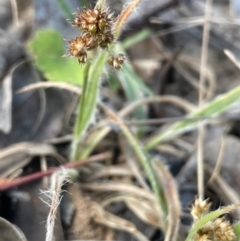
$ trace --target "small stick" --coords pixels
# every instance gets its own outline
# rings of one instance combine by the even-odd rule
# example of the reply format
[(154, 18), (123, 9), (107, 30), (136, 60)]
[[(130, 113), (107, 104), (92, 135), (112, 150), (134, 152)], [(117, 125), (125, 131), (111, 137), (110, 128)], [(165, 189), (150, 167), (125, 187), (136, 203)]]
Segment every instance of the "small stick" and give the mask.
[(41, 178), (45, 176), (49, 176), (50, 175), (54, 172), (62, 168), (62, 167), (67, 168), (74, 168), (80, 166), (81, 166), (94, 162), (102, 161), (104, 160), (112, 157), (112, 153), (110, 152), (103, 152), (105, 153), (98, 154), (82, 160), (74, 162), (70, 162), (66, 164), (59, 167), (54, 168), (44, 171), (38, 172), (22, 177), (14, 179), (1, 179), (0, 177), (0, 191), (4, 191), (13, 187), (25, 184)]

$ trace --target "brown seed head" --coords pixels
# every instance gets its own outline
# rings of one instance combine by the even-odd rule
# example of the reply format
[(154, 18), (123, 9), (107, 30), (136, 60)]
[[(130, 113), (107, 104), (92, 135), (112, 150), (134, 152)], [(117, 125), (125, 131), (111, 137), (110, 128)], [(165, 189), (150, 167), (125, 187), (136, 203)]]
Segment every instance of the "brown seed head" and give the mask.
[(73, 22), (73, 25), (78, 27), (83, 31), (81, 32), (86, 33), (97, 34), (104, 33), (112, 29), (113, 19), (112, 14), (110, 14), (108, 10), (98, 9), (83, 9), (85, 10), (79, 12), (76, 16)]
[(208, 235), (204, 234), (205, 235), (201, 235), (197, 233), (196, 236), (195, 240), (198, 241), (211, 241), (211, 239), (209, 239)]
[(198, 220), (202, 217), (207, 213), (209, 212), (209, 209), (211, 205), (212, 204), (208, 202), (208, 199), (203, 201), (202, 201), (198, 199), (196, 199), (192, 207), (191, 212), (192, 217), (193, 215), (194, 220)]
[(236, 240), (236, 235), (235, 235), (233, 227), (229, 221), (224, 218), (217, 218), (213, 223), (213, 227), (214, 231), (213, 236), (214, 236), (214, 240), (219, 241), (231, 241)]
[(96, 36), (97, 42), (98, 42), (100, 47), (104, 49), (105, 49), (109, 46), (108, 45), (114, 42), (114, 38), (113, 34), (109, 31), (109, 32), (104, 33), (106, 34), (100, 34)]
[(97, 48), (98, 44), (95, 38), (90, 34), (87, 33), (82, 36), (84, 37), (82, 37), (85, 43), (85, 48), (86, 46), (87, 51), (93, 50), (93, 49)]
[[(100, 9), (89, 9), (85, 8), (77, 14), (72, 24), (76, 26), (82, 31), (82, 35), (73, 40), (69, 40), (69, 51), (67, 56), (72, 56), (77, 58), (80, 63), (85, 63), (87, 60), (87, 51), (90, 51), (100, 47), (104, 49), (108, 48), (108, 45), (114, 43), (114, 35), (112, 29), (114, 21), (113, 16), (108, 10)], [(121, 59), (118, 59), (113, 62), (115, 68), (119, 69), (121, 64), (122, 64)]]
[(118, 70), (122, 68), (122, 66), (126, 60), (126, 56), (122, 54), (119, 54), (115, 56), (111, 55), (108, 60), (108, 64), (112, 66), (116, 69)]
[(69, 45), (69, 49), (68, 56), (76, 57), (77, 58), (79, 63), (85, 63), (87, 59), (86, 47), (86, 43), (84, 38), (80, 36), (75, 39), (69, 40), (68, 39)]

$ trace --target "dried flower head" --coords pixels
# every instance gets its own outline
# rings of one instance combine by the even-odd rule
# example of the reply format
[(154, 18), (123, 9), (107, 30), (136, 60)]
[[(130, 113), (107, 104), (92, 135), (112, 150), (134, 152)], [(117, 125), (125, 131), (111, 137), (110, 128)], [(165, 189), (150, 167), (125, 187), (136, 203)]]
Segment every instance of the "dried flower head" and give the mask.
[(205, 234), (201, 235), (197, 233), (196, 236), (195, 240), (198, 241), (211, 241), (211, 239), (209, 239), (209, 236)]
[(82, 32), (85, 33), (98, 34), (105, 33), (109, 31), (111, 31), (113, 22), (114, 21), (113, 16), (108, 10), (100, 9), (83, 9), (85, 10), (79, 12), (76, 16), (73, 22), (73, 25), (79, 27)]
[[(103, 49), (107, 49), (110, 44), (114, 43), (113, 24), (115, 20), (113, 17), (113, 14), (110, 13), (108, 9), (97, 8), (91, 9), (85, 8), (77, 14), (73, 22), (73, 25), (78, 27), (82, 31), (82, 35), (73, 40), (69, 40), (69, 51), (67, 56), (72, 56), (77, 58), (79, 63), (85, 63), (87, 60), (87, 51), (95, 50), (99, 47)], [(123, 55), (120, 55), (113, 59), (112, 64), (116, 69), (120, 69), (124, 61)]]
[(207, 213), (209, 212), (209, 209), (211, 205), (211, 203), (209, 203), (208, 199), (207, 199), (203, 201), (199, 200), (201, 199), (196, 199), (193, 205), (191, 210), (191, 214), (194, 219), (194, 220), (198, 220), (202, 217)]
[(97, 43), (95, 38), (89, 34), (88, 35), (87, 33), (82, 36), (82, 37), (85, 43), (85, 46), (87, 50), (88, 51), (96, 49), (98, 45), (98, 43)]
[(213, 228), (212, 222), (208, 222), (205, 226), (200, 229), (198, 233), (202, 235), (208, 235), (206, 236), (210, 237), (212, 236), (214, 231)]
[(99, 44), (100, 47), (104, 49), (105, 49), (109, 46), (107, 45), (114, 43), (114, 34), (113, 36), (112, 32), (108, 31), (110, 32), (106, 32), (105, 34), (100, 34), (97, 36), (97, 40)]
[(79, 29), (83, 32), (83, 36), (88, 36), (88, 38), (91, 38), (91, 42), (95, 44), (91, 45), (92, 49), (97, 48), (95, 47), (99, 46), (104, 49), (108, 47), (108, 45), (114, 42), (114, 36), (112, 32), (112, 29), (114, 21), (113, 16), (108, 10), (100, 9), (83, 9), (85, 10), (79, 12), (76, 16), (73, 22), (73, 25), (79, 27)]
[(223, 217), (224, 218), (219, 218), (214, 221), (213, 223), (213, 227), (214, 233), (213, 232), (214, 238), (214, 240), (219, 241), (231, 241), (236, 240), (236, 235), (235, 235), (233, 227), (231, 223)]
[(126, 60), (126, 56), (122, 54), (119, 54), (115, 56), (111, 55), (108, 59), (108, 64), (112, 66), (116, 69), (118, 70), (122, 68), (123, 65)]
[(86, 42), (84, 38), (82, 36), (78, 36), (76, 39), (68, 40), (69, 44), (69, 51), (67, 55), (68, 56), (76, 57), (77, 58), (79, 63), (85, 63), (87, 59), (87, 55), (86, 50), (87, 50), (86, 46)]
[(232, 241), (236, 240), (236, 235), (235, 235), (233, 227), (231, 223), (223, 217), (222, 218), (218, 218), (213, 221), (208, 222), (206, 225), (197, 232), (195, 240), (198, 241)]

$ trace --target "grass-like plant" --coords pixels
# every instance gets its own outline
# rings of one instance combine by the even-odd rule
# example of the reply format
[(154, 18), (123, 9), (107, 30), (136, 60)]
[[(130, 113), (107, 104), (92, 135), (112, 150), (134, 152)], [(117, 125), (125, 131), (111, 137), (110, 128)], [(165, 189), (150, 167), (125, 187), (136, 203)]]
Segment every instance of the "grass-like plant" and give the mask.
[(85, 64), (85, 72), (84, 79), (77, 117), (74, 130), (74, 137), (72, 145), (72, 151), (71, 160), (76, 160), (80, 158), (79, 147), (84, 139), (85, 132), (89, 125), (93, 120), (97, 102), (99, 98), (99, 87), (103, 71), (106, 64), (112, 65), (115, 69), (119, 70), (124, 63), (125, 57), (122, 53), (114, 54), (114, 45), (119, 37), (128, 17), (139, 3), (141, 0), (134, 0), (127, 6), (117, 18), (114, 18), (112, 14), (105, 7), (105, 1), (99, 0), (94, 9), (85, 8), (78, 13), (73, 21), (73, 25), (79, 28), (82, 34), (75, 39), (69, 40), (69, 51), (67, 55), (77, 58), (80, 64)]
[[(88, 127), (94, 120), (98, 102), (110, 120), (119, 127), (131, 147), (134, 151), (146, 174), (158, 201), (160, 209), (162, 229), (165, 234), (165, 240), (173, 240), (177, 239), (177, 226), (179, 221), (180, 211), (180, 207), (179, 200), (176, 189), (169, 174), (163, 165), (151, 160), (148, 150), (152, 149), (160, 143), (192, 129), (197, 128), (198, 118), (206, 118), (218, 116), (240, 100), (240, 88), (238, 87), (216, 98), (202, 106), (188, 115), (186, 119), (178, 122), (172, 125), (162, 133), (154, 136), (144, 145), (137, 137), (121, 118), (125, 115), (122, 113), (117, 114), (105, 107), (100, 101), (99, 87), (101, 83), (102, 75), (107, 64), (116, 69), (118, 78), (122, 81), (130, 80), (131, 82), (125, 85), (127, 95), (133, 97), (135, 88), (139, 87), (143, 93), (158, 101), (158, 97), (155, 97), (148, 88), (146, 88), (142, 82), (138, 80), (131, 66), (127, 64), (123, 47), (131, 46), (131, 42), (126, 42), (121, 45), (117, 43), (119, 37), (129, 16), (140, 2), (140, 0), (132, 0), (123, 10), (117, 18), (114, 18), (110, 11), (106, 8), (104, 0), (99, 0), (94, 8), (84, 8), (79, 11), (72, 20), (73, 25), (80, 29), (80, 35), (74, 39), (68, 40), (69, 48), (68, 52), (65, 56), (76, 58), (75, 65), (66, 58), (61, 61), (52, 61), (51, 64), (56, 63), (66, 66), (70, 66), (74, 73), (72, 84), (76, 84), (76, 79), (79, 78), (79, 84), (82, 84), (82, 89), (79, 101), (71, 152), (71, 161), (75, 161), (88, 156), (94, 148), (106, 135), (111, 130), (108, 126), (101, 129), (93, 135), (89, 137), (87, 134)], [(192, 214), (194, 222), (185, 241), (195, 240), (200, 241), (216, 241), (221, 240), (232, 241), (239, 238), (240, 223), (233, 225), (219, 216), (236, 209), (239, 205), (233, 205), (211, 212), (209, 210), (209, 204), (205, 201), (195, 201), (192, 210)], [(62, 41), (56, 33), (52, 32), (48, 32), (45, 37), (51, 42), (51, 35), (54, 35), (54, 39), (53, 44), (59, 46), (55, 54), (58, 58), (62, 53)], [(59, 78), (59, 74), (64, 82), (65, 74), (61, 72), (62, 69), (58, 66), (57, 77), (55, 73), (51, 74), (49, 78)], [(137, 117), (144, 116), (143, 107), (136, 104), (135, 107)], [(40, 55), (45, 52), (42, 50), (38, 56), (39, 63), (44, 63), (47, 61), (40, 61), (45, 57)], [(40, 64), (41, 70), (46, 70), (49, 65)], [(63, 9), (65, 8), (64, 1), (58, 0)], [(34, 49), (38, 44), (32, 44), (30, 48)], [(136, 92), (136, 98), (131, 100), (136, 100), (140, 97)], [(169, 185), (161, 186), (164, 181)], [(70, 16), (69, 10), (65, 13)], [(77, 70), (76, 67), (77, 61), (79, 65)], [(66, 71), (71, 68), (65, 68)]]
[[(139, 4), (140, 0), (134, 0), (127, 5), (127, 6), (115, 20), (112, 15), (104, 6), (104, 1), (99, 0), (94, 9), (85, 8), (75, 15), (77, 16), (73, 21), (73, 25), (77, 26), (81, 31), (82, 34), (75, 39), (69, 41), (69, 51), (67, 55), (77, 58), (78, 62), (85, 65), (85, 73), (76, 121), (75, 125), (71, 159), (72, 161), (80, 159), (81, 154), (79, 151), (80, 147), (84, 140), (86, 131), (92, 121), (93, 121), (98, 99), (99, 99), (99, 87), (104, 68), (107, 63), (117, 70), (120, 71), (126, 59), (124, 53), (114, 53), (114, 46), (121, 33), (128, 18), (135, 8)], [(163, 193), (160, 187), (159, 182), (151, 165), (149, 156), (144, 147), (130, 130), (113, 112), (106, 110), (106, 112), (115, 123), (118, 124), (129, 143), (135, 151), (148, 177), (152, 187), (161, 206), (163, 215), (162, 219), (166, 226), (166, 220), (168, 212)]]

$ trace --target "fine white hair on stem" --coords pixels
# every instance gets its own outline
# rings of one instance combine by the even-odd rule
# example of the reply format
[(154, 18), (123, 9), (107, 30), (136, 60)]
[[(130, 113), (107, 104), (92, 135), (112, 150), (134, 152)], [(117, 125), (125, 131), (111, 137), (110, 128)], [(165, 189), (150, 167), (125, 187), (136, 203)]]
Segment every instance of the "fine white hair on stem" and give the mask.
[(46, 227), (47, 231), (46, 233), (46, 237), (45, 241), (50, 241), (54, 240), (54, 229), (56, 216), (58, 207), (61, 201), (62, 196), (61, 195), (61, 189), (62, 187), (66, 182), (68, 176), (68, 172), (66, 170), (62, 170), (54, 173), (51, 178), (51, 185), (49, 190), (45, 192), (43, 192), (49, 199), (50, 197), (50, 203), (47, 203), (47, 202), (43, 200), (46, 204), (50, 206), (50, 209), (48, 217), (46, 223)]

